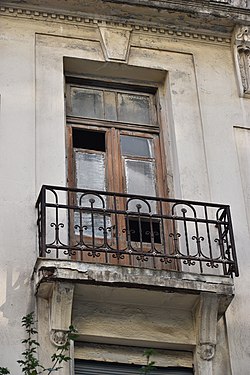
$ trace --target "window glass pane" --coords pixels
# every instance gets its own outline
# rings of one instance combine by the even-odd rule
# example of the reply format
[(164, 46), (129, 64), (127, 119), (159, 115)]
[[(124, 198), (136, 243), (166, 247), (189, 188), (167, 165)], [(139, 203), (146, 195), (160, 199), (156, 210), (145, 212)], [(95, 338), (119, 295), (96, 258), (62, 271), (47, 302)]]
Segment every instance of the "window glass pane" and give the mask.
[[(111, 230), (107, 230), (112, 227), (111, 226), (111, 221), (110, 216), (106, 215), (104, 219), (103, 215), (96, 214), (90, 215), (92, 214), (81, 213), (77, 211), (75, 211), (74, 222), (75, 232), (76, 236), (80, 234), (80, 228), (83, 229), (83, 235), (85, 236), (99, 238), (104, 238), (106, 234), (106, 238), (111, 238)], [(88, 205), (83, 204), (85, 205), (84, 206), (88, 207)], [(80, 219), (80, 215), (82, 215), (81, 220)], [(96, 204), (94, 207), (96, 208)], [(105, 233), (104, 229), (106, 229)], [(79, 224), (81, 223), (82, 225)]]
[(118, 120), (120, 121), (136, 123), (149, 124), (151, 123), (150, 114), (150, 101), (149, 97), (141, 95), (132, 94), (118, 93)]
[[(126, 185), (127, 193), (132, 194), (138, 194), (143, 195), (156, 196), (155, 183), (155, 162), (125, 159), (125, 165)], [(141, 212), (149, 213), (149, 208), (147, 204), (142, 201), (136, 200), (131, 200), (128, 209), (133, 211), (137, 211), (136, 205), (138, 204), (142, 205)], [(155, 201), (149, 201), (148, 202), (151, 208), (151, 212), (155, 212), (156, 206)]]
[(75, 150), (76, 174), (76, 183), (78, 188), (90, 189), (99, 190), (105, 190), (105, 154), (97, 153), (86, 153), (79, 151)]
[(153, 154), (152, 139), (149, 139), (140, 137), (121, 135), (120, 139), (121, 141), (121, 147), (122, 155), (140, 156), (143, 157), (153, 157)]
[(92, 118), (96, 118), (103, 119), (104, 117), (103, 93), (101, 90), (87, 89), (72, 88), (71, 93), (72, 111), (72, 115)]
[[(75, 150), (76, 172), (76, 182), (78, 188), (98, 190), (105, 190), (105, 155), (103, 154), (86, 153)], [(91, 236), (94, 229), (94, 237), (103, 237), (103, 232), (99, 228), (104, 226), (104, 217), (99, 214), (94, 214), (93, 220), (91, 214), (82, 213), (82, 225), (84, 228), (84, 235)], [(86, 194), (77, 193), (77, 199), (76, 206), (91, 208), (91, 200), (94, 208), (104, 209), (106, 205), (106, 197), (93, 194)], [(74, 225), (76, 234), (79, 234), (80, 222), (80, 212), (75, 211)], [(105, 227), (110, 226), (110, 218), (106, 215), (106, 223)], [(92, 219), (94, 223), (92, 227)]]

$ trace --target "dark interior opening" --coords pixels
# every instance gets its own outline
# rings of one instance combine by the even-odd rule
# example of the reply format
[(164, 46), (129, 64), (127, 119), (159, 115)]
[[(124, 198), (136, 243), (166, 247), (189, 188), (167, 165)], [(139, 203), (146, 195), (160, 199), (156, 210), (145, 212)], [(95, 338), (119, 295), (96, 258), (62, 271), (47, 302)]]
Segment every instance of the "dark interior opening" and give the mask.
[[(129, 221), (129, 228), (126, 229), (128, 229), (130, 233), (130, 237), (131, 241), (136, 242), (140, 242), (142, 239), (142, 242), (147, 243), (151, 243), (151, 232), (150, 221), (146, 219), (141, 219), (139, 223), (139, 220), (135, 218), (130, 218)], [(152, 224), (153, 235), (154, 239), (154, 243), (161, 243), (160, 229), (160, 225), (158, 221), (153, 221)], [(141, 231), (141, 236), (140, 234)]]
[[(112, 375), (138, 375), (142, 374), (142, 366), (133, 364), (113, 363), (81, 360), (75, 359), (75, 375), (103, 375), (107, 374)], [(194, 371), (190, 368), (174, 367), (167, 367), (165, 368), (156, 366), (150, 371), (150, 375), (192, 375)]]
[(102, 151), (105, 152), (105, 132), (98, 132), (81, 129), (73, 128), (73, 147), (75, 148), (79, 148), (98, 151)]

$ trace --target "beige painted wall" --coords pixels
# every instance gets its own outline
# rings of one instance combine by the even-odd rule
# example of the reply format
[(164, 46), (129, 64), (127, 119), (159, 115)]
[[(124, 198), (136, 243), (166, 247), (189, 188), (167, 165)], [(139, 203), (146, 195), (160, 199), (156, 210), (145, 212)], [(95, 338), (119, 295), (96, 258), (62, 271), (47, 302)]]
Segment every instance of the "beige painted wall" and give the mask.
[[(2, 231), (0, 239), (0, 310), (1, 350), (1, 365), (10, 367), (14, 373), (18, 372), (13, 357), (19, 358), (22, 347), (19, 340), (23, 333), (20, 327), (21, 317), (33, 307), (31, 275), (37, 254), (35, 200), (42, 183), (66, 185), (64, 88), (63, 71), (63, 57), (105, 62), (107, 52), (97, 24), (84, 24), (38, 21), (2, 16), (0, 25), (0, 47), (1, 51), (0, 70), (1, 92), (0, 161), (2, 173), (1, 185), (0, 219)], [(173, 189), (176, 197), (199, 200), (216, 201), (231, 204), (241, 277), (236, 280), (236, 297), (227, 314), (227, 319), (230, 351), (234, 375), (248, 371), (248, 361), (250, 350), (248, 309), (247, 304), (249, 300), (248, 275), (250, 256), (248, 251), (249, 239), (246, 210), (247, 182), (246, 178), (249, 156), (249, 149), (242, 155), (245, 139), (236, 131), (236, 141), (234, 126), (249, 128), (250, 101), (239, 97), (234, 72), (232, 55), (229, 42), (197, 41), (187, 38), (178, 38), (146, 31), (133, 31), (130, 36), (127, 54), (122, 63), (131, 66), (159, 69), (166, 72), (166, 80), (161, 87), (163, 110), (163, 131), (169, 168), (173, 177)]]

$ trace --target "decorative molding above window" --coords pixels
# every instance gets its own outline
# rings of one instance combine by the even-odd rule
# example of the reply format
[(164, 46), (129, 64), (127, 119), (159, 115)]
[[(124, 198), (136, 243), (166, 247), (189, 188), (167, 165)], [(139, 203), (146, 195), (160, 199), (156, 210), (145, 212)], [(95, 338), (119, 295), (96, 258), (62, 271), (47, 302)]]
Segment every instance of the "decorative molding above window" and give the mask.
[(238, 77), (241, 96), (250, 97), (250, 27), (246, 26), (239, 26), (235, 29), (234, 36), (234, 51), (236, 67)]
[[(61, 12), (55, 13), (55, 12), (36, 10), (5, 6), (0, 6), (0, 15), (12, 16), (16, 18), (21, 18), (41, 21), (62, 23), (82, 25), (92, 27), (98, 27), (103, 29), (102, 33), (106, 40), (105, 52), (110, 54), (109, 57), (110, 60), (117, 60), (110, 49), (107, 49), (107, 39), (105, 34), (104, 36), (104, 28), (108, 28), (109, 34), (113, 31), (110, 29), (118, 29), (127, 30), (122, 37), (124, 46), (130, 38), (132, 32), (137, 32), (158, 34), (170, 38), (174, 38), (176, 42), (178, 39), (183, 40), (183, 39), (190, 40), (193, 42), (202, 42), (214, 44), (220, 44), (229, 45), (232, 40), (228, 37), (219, 33), (209, 33), (196, 30), (194, 31), (190, 29), (184, 30), (177, 27), (151, 25), (145, 22), (135, 20), (128, 24), (125, 19), (123, 24), (120, 19), (116, 21), (115, 17), (111, 20), (104, 16), (100, 18), (91, 16), (66, 14)], [(125, 56), (119, 56), (118, 60), (123, 60)], [(104, 40), (102, 40), (103, 46), (104, 44)], [(122, 53), (124, 53), (124, 47)]]
[(118, 61), (125, 62), (127, 57), (129, 46), (130, 36), (132, 29), (131, 27), (117, 27), (105, 25), (103, 26), (99, 26), (99, 30), (101, 35), (102, 43), (105, 55), (107, 60), (114, 61)]

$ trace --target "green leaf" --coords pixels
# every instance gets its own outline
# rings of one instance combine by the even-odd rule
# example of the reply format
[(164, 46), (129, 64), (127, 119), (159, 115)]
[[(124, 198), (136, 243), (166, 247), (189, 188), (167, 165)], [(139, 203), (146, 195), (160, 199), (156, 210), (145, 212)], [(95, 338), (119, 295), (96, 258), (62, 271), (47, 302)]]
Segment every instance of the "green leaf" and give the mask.
[[(37, 349), (40, 345), (38, 341), (33, 337), (38, 333), (35, 327), (36, 322), (34, 318), (34, 312), (31, 312), (22, 318), (22, 326), (25, 327), (26, 335), (27, 337), (21, 340), (21, 343), (25, 345), (25, 349), (22, 353), (22, 359), (20, 359), (16, 362), (20, 365), (21, 370), (24, 375), (39, 375), (45, 373), (50, 374), (57, 371), (63, 367), (57, 365), (72, 359), (67, 355), (70, 345), (70, 340), (74, 340), (78, 335), (76, 334), (77, 330), (71, 325), (67, 333), (67, 339), (66, 343), (62, 347), (57, 349), (56, 353), (51, 356), (52, 367), (46, 368), (40, 364), (39, 360), (36, 358), (37, 354)], [(0, 366), (0, 375), (5, 375), (10, 374), (9, 369)]]
[(9, 372), (8, 368), (4, 367), (0, 367), (0, 375), (3, 375), (10, 374), (10, 370)]
[(155, 350), (153, 349), (149, 349), (151, 348), (147, 349), (144, 351), (143, 356), (150, 357), (154, 354), (155, 354)]

